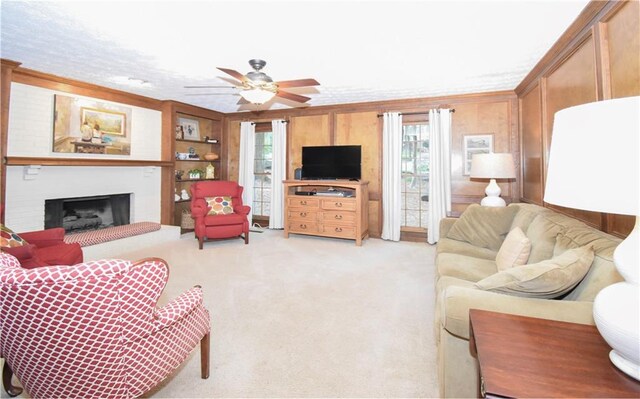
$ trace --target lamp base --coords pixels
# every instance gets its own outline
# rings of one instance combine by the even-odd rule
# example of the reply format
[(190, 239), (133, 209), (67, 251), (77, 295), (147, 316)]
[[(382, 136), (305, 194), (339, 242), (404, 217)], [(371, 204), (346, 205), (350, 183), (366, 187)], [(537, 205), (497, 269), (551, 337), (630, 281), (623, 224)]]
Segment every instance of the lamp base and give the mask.
[(506, 202), (500, 196), (501, 190), (497, 183), (495, 179), (491, 179), (489, 184), (485, 190), (487, 197), (483, 198), (481, 202), (481, 206), (496, 207), (506, 207)]
[(609, 356), (613, 364), (623, 372), (636, 380), (640, 380), (640, 333), (638, 329), (640, 322), (640, 304), (637, 300), (640, 296), (640, 289), (637, 283), (620, 282), (606, 287), (599, 292), (594, 301), (593, 308), (594, 321), (601, 335), (612, 349)]

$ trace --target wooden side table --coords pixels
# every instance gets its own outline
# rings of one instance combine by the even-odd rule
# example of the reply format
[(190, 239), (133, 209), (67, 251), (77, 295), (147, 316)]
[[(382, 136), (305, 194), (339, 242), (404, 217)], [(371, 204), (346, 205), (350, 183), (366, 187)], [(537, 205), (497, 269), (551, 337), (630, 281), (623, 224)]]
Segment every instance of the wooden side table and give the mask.
[(608, 354), (611, 349), (601, 337), (595, 326), (526, 317), (472, 309), (470, 313), (470, 352), (478, 359), (480, 374), (479, 397), (553, 397), (557, 398), (596, 397), (640, 397), (640, 383), (618, 370), (609, 360)]

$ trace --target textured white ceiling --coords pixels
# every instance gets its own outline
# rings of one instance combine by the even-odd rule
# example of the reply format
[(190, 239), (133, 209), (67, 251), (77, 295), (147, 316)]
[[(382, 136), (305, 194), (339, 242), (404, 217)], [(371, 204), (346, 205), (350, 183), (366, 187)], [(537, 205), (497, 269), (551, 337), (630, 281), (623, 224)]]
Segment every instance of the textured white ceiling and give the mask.
[[(254, 109), (253, 105), (240, 107), (236, 104), (239, 98), (235, 89), (189, 90), (184, 85), (228, 85), (218, 67), (235, 69), (244, 74), (250, 70), (247, 60), (260, 57), (268, 62), (264, 71), (276, 81), (313, 77), (322, 84), (316, 88), (297, 88), (289, 91), (311, 97), (311, 106), (393, 99), (424, 97), (514, 89), (582, 10), (589, 1), (375, 1), (312, 1), (278, 2), (213, 1), (203, 2), (170, 1), (104, 2), (20, 2), (0, 1), (1, 22), (0, 57), (21, 62), (24, 67), (160, 99), (172, 99), (223, 112)], [(259, 109), (277, 109), (300, 105), (276, 98)], [(132, 87), (123, 82), (129, 76), (150, 82), (145, 87)], [(218, 95), (191, 96), (186, 93), (214, 93)]]

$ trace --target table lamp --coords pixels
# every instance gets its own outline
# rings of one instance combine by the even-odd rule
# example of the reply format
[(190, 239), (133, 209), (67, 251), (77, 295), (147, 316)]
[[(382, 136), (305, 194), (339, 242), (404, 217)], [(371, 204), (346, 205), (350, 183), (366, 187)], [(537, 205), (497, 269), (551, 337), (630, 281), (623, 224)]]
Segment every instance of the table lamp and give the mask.
[[(544, 199), (548, 203), (576, 209), (637, 216), (639, 211), (640, 158), (640, 97), (630, 97), (586, 104), (564, 109), (555, 114)], [(613, 349), (609, 355), (611, 361), (619, 370), (640, 381), (640, 293), (639, 286), (640, 254), (640, 228), (636, 217), (635, 227), (631, 233), (614, 251), (614, 264), (625, 281), (608, 286), (599, 292), (594, 301), (593, 314), (596, 325), (603, 338)]]
[(477, 178), (490, 179), (490, 184), (485, 188), (486, 197), (481, 200), (481, 206), (502, 207), (506, 206), (506, 202), (500, 197), (501, 189), (497, 184), (495, 179), (510, 179), (515, 178), (515, 169), (512, 154), (508, 153), (488, 153), (484, 154), (473, 154), (470, 175), (471, 178)]

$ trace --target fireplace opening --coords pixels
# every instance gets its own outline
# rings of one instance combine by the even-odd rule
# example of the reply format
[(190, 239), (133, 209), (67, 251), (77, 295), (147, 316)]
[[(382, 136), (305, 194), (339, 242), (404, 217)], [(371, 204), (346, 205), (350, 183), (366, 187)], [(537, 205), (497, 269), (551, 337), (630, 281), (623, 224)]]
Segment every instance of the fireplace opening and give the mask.
[(63, 227), (67, 233), (74, 233), (101, 229), (113, 226), (125, 225), (130, 223), (130, 209), (131, 193), (123, 194), (106, 195), (86, 197), (65, 198), (45, 200), (45, 228)]

